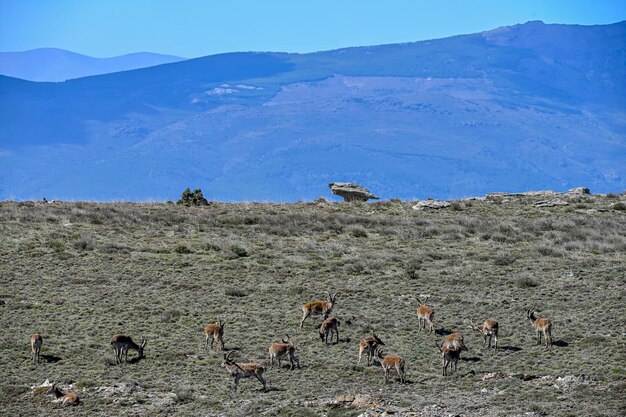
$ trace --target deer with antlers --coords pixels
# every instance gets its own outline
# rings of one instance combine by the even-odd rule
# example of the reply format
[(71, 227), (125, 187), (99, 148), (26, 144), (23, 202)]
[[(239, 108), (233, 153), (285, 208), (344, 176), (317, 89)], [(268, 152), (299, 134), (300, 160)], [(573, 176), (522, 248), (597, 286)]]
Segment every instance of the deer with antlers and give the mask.
[(537, 340), (537, 345), (541, 345), (541, 340), (542, 334), (544, 339), (546, 348), (550, 348), (553, 342), (551, 333), (552, 329), (552, 324), (549, 319), (535, 316), (535, 312), (536, 312), (534, 308), (529, 308), (527, 311), (527, 318), (531, 323), (536, 332)]
[(444, 337), (443, 344), (444, 348), (452, 350), (459, 350), (459, 351), (463, 350), (467, 351), (468, 350), (464, 343), (464, 336), (460, 333), (456, 332), (448, 335)]
[(336, 301), (338, 293), (337, 292), (331, 295), (328, 291), (325, 291), (328, 297), (328, 301), (315, 301), (304, 304), (302, 308), (303, 312), (303, 316), (300, 323), (300, 328), (303, 328), (304, 321), (312, 314), (318, 315), (320, 314), (327, 318), (330, 314)]
[(31, 334), (30, 342), (32, 354), (32, 358), (36, 363), (40, 363), (40, 351), (42, 346), (43, 340), (42, 334), (36, 333)]
[(121, 334), (117, 334), (112, 337), (111, 342), (111, 346), (115, 354), (116, 358), (116, 364), (122, 363), (122, 356), (124, 356), (127, 363), (128, 361), (127, 357), (128, 355), (128, 350), (134, 350), (138, 352), (140, 358), (144, 358), (144, 350), (147, 340), (143, 337), (142, 337), (140, 346), (133, 342), (131, 337)]
[(374, 333), (370, 336), (366, 336), (361, 338), (359, 342), (359, 351), (358, 360), (357, 364), (360, 364), (363, 352), (366, 352), (367, 356), (367, 366), (370, 366), (370, 363), (373, 359), (376, 351), (380, 346), (384, 346), (386, 344)]
[(61, 391), (56, 385), (56, 380), (51, 386), (47, 393), (48, 395), (52, 395), (56, 398), (52, 402), (59, 403), (63, 406), (67, 406), (69, 405), (74, 406), (78, 405), (80, 401), (78, 396), (73, 392), (69, 391), (65, 392)]
[(272, 343), (268, 349), (270, 358), (270, 369), (273, 368), (273, 364), (275, 359), (277, 359), (279, 368), (281, 367), (281, 358), (287, 357), (290, 362), (290, 370), (293, 370), (294, 364), (295, 363), (299, 369), (300, 367), (299, 358), (295, 354), (296, 349), (293, 343), (289, 341), (289, 336), (287, 333), (286, 339), (282, 338), (281, 342)]
[(419, 305), (416, 311), (418, 318), (419, 323), (418, 327), (420, 331), (426, 327), (426, 323), (429, 323), (430, 332), (434, 332), (434, 323), (433, 325), (434, 313), (433, 308), (427, 305), (426, 303), (430, 297), (428, 295), (423, 303), (422, 303), (419, 298), (417, 300)]
[(389, 374), (391, 368), (395, 368), (401, 383), (406, 382), (405, 375), (405, 359), (400, 356), (394, 355), (383, 355), (383, 349), (379, 348), (376, 352), (379, 361), (384, 371), (385, 377), (385, 383), (389, 383)]
[[(495, 339), (495, 343), (494, 348), (497, 352), (498, 335), (498, 331), (499, 327), (498, 322), (492, 319), (487, 319), (481, 327), (473, 323), (473, 322), (470, 318), (470, 328), (482, 334), (484, 341), (483, 346), (487, 345), (487, 348), (490, 349), (492, 337)], [(488, 345), (486, 344), (488, 340)]]
[(328, 344), (329, 335), (332, 342), (332, 336), (334, 332), (336, 336), (336, 340), (335, 344), (339, 344), (339, 328), (340, 322), (334, 317), (330, 316), (321, 324), (319, 331), (319, 335), (321, 340)]
[(255, 377), (263, 386), (263, 390), (267, 392), (266, 381), (263, 377), (266, 368), (262, 365), (258, 363), (237, 363), (229, 357), (236, 351), (232, 351), (229, 353), (224, 355), (224, 359), (220, 367), (226, 368), (235, 381), (234, 390), (236, 393), (240, 379), (243, 378)]
[(224, 350), (224, 344), (223, 337), (225, 321), (224, 323), (220, 318), (217, 322), (213, 323), (207, 324), (204, 330), (205, 336), (205, 348), (208, 349), (209, 347), (209, 339), (211, 339), (211, 349), (213, 349), (213, 345), (220, 346), (222, 351)]
[(447, 346), (445, 341), (440, 345), (435, 342), (435, 344), (441, 353), (442, 361), (442, 372), (443, 376), (449, 375), (448, 371), (448, 367), (450, 367), (450, 373), (452, 373), (452, 363), (454, 366), (454, 372), (456, 372), (459, 359), (460, 359), (461, 348), (453, 345), (451, 346)]

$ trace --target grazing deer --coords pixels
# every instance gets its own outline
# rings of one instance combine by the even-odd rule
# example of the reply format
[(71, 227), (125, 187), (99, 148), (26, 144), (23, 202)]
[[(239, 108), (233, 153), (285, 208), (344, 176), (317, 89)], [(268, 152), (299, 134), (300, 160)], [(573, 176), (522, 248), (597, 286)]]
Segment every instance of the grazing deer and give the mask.
[(300, 368), (299, 358), (295, 354), (296, 349), (293, 343), (289, 341), (289, 336), (290, 335), (286, 334), (287, 339), (283, 338), (281, 342), (277, 342), (270, 345), (269, 349), (268, 349), (270, 357), (270, 369), (273, 368), (274, 359), (277, 359), (279, 368), (281, 367), (281, 358), (288, 357), (290, 362), (290, 370), (293, 370), (294, 362), (296, 363), (298, 368)]
[(453, 349), (447, 347), (444, 340), (439, 346), (436, 342), (435, 344), (441, 353), (442, 359), (442, 373), (444, 377), (448, 375), (448, 368), (450, 365), (450, 373), (452, 373), (452, 363), (454, 366), (454, 372), (456, 372), (459, 359), (460, 359), (461, 348)]
[(395, 368), (401, 383), (406, 382), (405, 375), (405, 360), (401, 356), (389, 355), (384, 355), (381, 347), (377, 351), (377, 356), (385, 374), (385, 383), (389, 383), (389, 372), (392, 367)]
[(385, 344), (374, 332), (371, 336), (362, 337), (359, 342), (359, 353), (358, 360), (357, 364), (360, 364), (363, 352), (366, 352), (367, 356), (367, 366), (370, 366), (370, 363), (374, 357), (376, 351), (380, 346), (384, 346)]
[(40, 363), (40, 352), (43, 341), (43, 337), (38, 333), (33, 333), (31, 336), (30, 341), (32, 353), (32, 359), (37, 362), (35, 363)]
[(460, 333), (456, 332), (448, 335), (444, 337), (444, 341), (443, 342), (444, 348), (452, 350), (463, 350), (467, 351), (468, 350), (464, 343), (464, 336)]
[(143, 337), (140, 345), (137, 345), (129, 336), (121, 334), (117, 334), (112, 337), (111, 342), (111, 347), (115, 353), (116, 359), (116, 364), (122, 363), (122, 355), (125, 355), (125, 360), (127, 363), (128, 349), (136, 350), (138, 353), (140, 358), (144, 358), (144, 350), (147, 340)]
[(426, 322), (430, 323), (429, 324), (430, 332), (434, 332), (434, 326), (433, 322), (434, 314), (433, 308), (425, 304), (430, 297), (428, 296), (422, 304), (418, 297), (417, 302), (420, 304), (416, 311), (418, 318), (419, 322), (418, 327), (420, 331), (426, 327)]
[(327, 318), (330, 314), (336, 301), (338, 293), (332, 294), (332, 296), (329, 292), (325, 291), (328, 296), (328, 301), (315, 301), (304, 304), (302, 308), (303, 312), (303, 316), (300, 324), (300, 328), (303, 328), (303, 324), (306, 319), (312, 314), (320, 314)]
[(492, 319), (486, 320), (482, 326), (478, 326), (474, 324), (470, 318), (470, 329), (477, 331), (483, 335), (484, 341), (483, 346), (487, 345), (487, 339), (488, 341), (488, 350), (491, 346), (492, 336), (495, 340), (495, 344), (494, 348), (497, 352), (498, 335), (498, 331), (499, 327), (498, 322)]
[(256, 377), (262, 384), (264, 391), (267, 391), (266, 384), (266, 380), (262, 377), (266, 369), (263, 365), (256, 363), (243, 363), (239, 364), (233, 361), (230, 357), (234, 352), (234, 351), (224, 355), (224, 359), (220, 367), (226, 368), (235, 381), (234, 390), (236, 393), (240, 378)]
[(548, 318), (535, 317), (535, 309), (530, 307), (527, 311), (527, 318), (531, 323), (536, 332), (537, 338), (537, 345), (541, 345), (541, 337), (543, 333), (546, 348), (550, 348), (553, 342), (551, 332), (552, 328), (552, 324)]
[(220, 344), (222, 352), (224, 350), (224, 346), (223, 335), (225, 322), (222, 322), (220, 318), (218, 322), (207, 324), (204, 331), (206, 339), (205, 340), (205, 348), (208, 349), (209, 344), (209, 340), (211, 337), (211, 350), (215, 342), (216, 346)]
[(79, 398), (74, 392), (68, 391), (64, 393), (56, 386), (56, 380), (50, 388), (47, 393), (48, 395), (52, 395), (56, 398), (52, 401), (56, 403), (61, 403), (62, 406), (70, 405), (74, 406), (79, 404)]
[(332, 337), (333, 331), (336, 335), (336, 344), (339, 343), (339, 328), (340, 322), (334, 317), (330, 316), (323, 322), (319, 330), (319, 335), (322, 341), (325, 341), (326, 345), (328, 343), (329, 334), (332, 342)]

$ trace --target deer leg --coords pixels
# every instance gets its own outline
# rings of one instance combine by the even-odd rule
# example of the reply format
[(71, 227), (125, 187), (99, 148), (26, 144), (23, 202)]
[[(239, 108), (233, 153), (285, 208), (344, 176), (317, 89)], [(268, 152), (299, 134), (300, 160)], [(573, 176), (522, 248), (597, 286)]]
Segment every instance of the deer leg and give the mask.
[(357, 364), (360, 364), (362, 356), (362, 351), (359, 347), (359, 351)]
[(235, 380), (234, 387), (234, 392), (238, 391), (237, 390), (237, 387), (239, 383), (240, 377), (241, 379), (241, 375), (242, 374), (238, 373), (234, 376)]
[(340, 343), (339, 342), (339, 331), (340, 330), (336, 329), (336, 344)]
[(303, 324), (306, 319), (312, 313), (309, 311), (304, 311), (303, 314), (303, 316), (300, 323), (300, 327), (301, 329), (303, 328)]
[(494, 349), (496, 352), (497, 350), (498, 339), (497, 335), (494, 335), (495, 342)]
[(266, 380), (260, 375), (255, 373), (256, 378), (261, 382), (263, 386), (263, 390), (266, 391), (267, 391), (266, 384)]
[(541, 343), (541, 334), (540, 330), (538, 330), (536, 331), (537, 341), (537, 345), (540, 345)]

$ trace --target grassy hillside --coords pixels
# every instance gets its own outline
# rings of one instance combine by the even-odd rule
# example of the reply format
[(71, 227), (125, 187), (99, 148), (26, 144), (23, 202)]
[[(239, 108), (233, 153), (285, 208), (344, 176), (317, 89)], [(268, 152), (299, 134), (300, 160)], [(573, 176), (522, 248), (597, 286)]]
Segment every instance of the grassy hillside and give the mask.
[[(0, 343), (1, 415), (317, 415), (340, 416), (357, 415), (365, 411), (349, 403), (381, 403), (367, 415), (376, 415), (384, 409), (414, 411), (419, 415), (624, 415), (626, 345), (624, 338), (626, 255), (626, 211), (608, 208), (621, 196), (571, 196), (568, 207), (535, 208), (532, 197), (457, 202), (442, 211), (413, 211), (409, 202), (391, 201), (369, 204), (315, 202), (294, 204), (211, 204), (205, 208), (189, 208), (168, 204), (0, 203), (0, 260), (2, 332)], [(232, 378), (219, 366), (222, 354), (204, 351), (203, 325), (220, 317), (225, 318), (225, 345), (240, 360), (267, 360), (267, 347), (287, 333), (296, 344), (303, 370), (273, 369), (266, 373), (271, 391), (262, 393), (256, 380), (242, 380), (238, 395), (232, 395)], [(384, 384), (381, 367), (356, 366), (358, 338), (374, 330), (386, 343), (386, 353), (404, 355), (408, 365), (408, 384)], [(302, 303), (323, 298), (325, 290), (340, 292), (334, 313), (341, 323), (340, 344), (324, 346), (317, 337), (320, 316), (307, 319), (303, 330), (298, 329)], [(440, 377), (440, 358), (434, 343), (449, 331), (463, 331), (468, 347), (453, 377)], [(109, 343), (112, 335), (119, 332), (147, 338), (146, 358), (116, 367)], [(37, 388), (46, 379), (60, 379), (62, 388), (71, 384), (83, 402), (78, 408), (60, 410)], [(537, 346), (524, 310), (533, 305), (553, 321), (555, 345), (550, 351)], [(495, 354), (482, 348), (482, 337), (467, 328), (469, 318), (479, 322), (488, 318), (501, 322), (500, 350)], [(435, 312), (436, 335), (417, 332), (416, 298), (429, 293)], [(44, 333), (43, 362), (36, 366), (30, 359), (29, 336), (33, 332)], [(504, 378), (484, 381), (485, 374), (496, 372)]]

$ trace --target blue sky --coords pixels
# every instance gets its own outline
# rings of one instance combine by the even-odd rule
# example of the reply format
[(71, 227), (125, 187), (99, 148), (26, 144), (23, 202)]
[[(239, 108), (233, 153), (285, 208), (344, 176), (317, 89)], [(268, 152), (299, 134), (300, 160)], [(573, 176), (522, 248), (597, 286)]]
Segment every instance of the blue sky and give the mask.
[(182, 0), (176, 1), (144, 0), (0, 0), (0, 51), (18, 51), (44, 47), (56, 47), (98, 57), (105, 57), (134, 52), (146, 51), (192, 57), (232, 51), (271, 51), (304, 52), (333, 49), (343, 47), (424, 40), (480, 31), (533, 20), (542, 20), (547, 23), (596, 24), (612, 23), (626, 19), (626, 0), (494, 0), (439, 1), (421, 0), (381, 0), (377, 1), (325, 0)]

